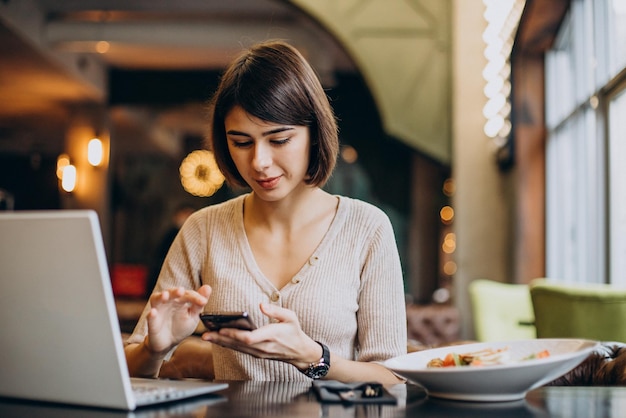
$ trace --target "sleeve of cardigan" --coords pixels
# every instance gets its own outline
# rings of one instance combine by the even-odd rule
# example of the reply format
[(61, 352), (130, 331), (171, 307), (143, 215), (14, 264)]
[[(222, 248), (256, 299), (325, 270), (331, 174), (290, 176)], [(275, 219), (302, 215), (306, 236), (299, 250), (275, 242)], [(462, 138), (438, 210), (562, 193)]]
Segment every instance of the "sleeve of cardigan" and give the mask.
[(391, 223), (386, 215), (381, 214), (381, 220), (373, 231), (368, 244), (364, 247), (363, 266), (361, 277), (361, 288), (359, 300), (358, 320), (358, 359), (362, 361), (380, 361), (406, 353), (407, 345), (406, 313), (404, 287), (401, 264), (393, 230)]
[[(176, 287), (183, 287), (189, 289), (198, 289), (201, 285), (201, 279), (202, 263), (206, 256), (206, 247), (207, 215), (206, 211), (200, 211), (195, 213), (187, 220), (174, 240), (167, 254), (153, 292)], [(127, 339), (126, 343), (138, 343), (144, 340), (147, 333), (147, 324), (146, 317), (150, 309), (150, 304), (148, 301), (131, 336)]]

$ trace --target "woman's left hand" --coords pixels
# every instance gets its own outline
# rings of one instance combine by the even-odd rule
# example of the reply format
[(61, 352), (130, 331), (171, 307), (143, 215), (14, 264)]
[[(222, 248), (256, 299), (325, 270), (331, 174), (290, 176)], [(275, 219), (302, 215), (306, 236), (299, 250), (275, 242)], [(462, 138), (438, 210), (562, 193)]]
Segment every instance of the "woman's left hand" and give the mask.
[(203, 334), (202, 338), (213, 343), (261, 358), (288, 362), (301, 369), (305, 368), (312, 362), (321, 358), (321, 347), (301, 329), (297, 316), (293, 311), (270, 304), (260, 304), (261, 312), (269, 317), (271, 323), (252, 331), (247, 331), (230, 328), (225, 328), (217, 332), (207, 332)]

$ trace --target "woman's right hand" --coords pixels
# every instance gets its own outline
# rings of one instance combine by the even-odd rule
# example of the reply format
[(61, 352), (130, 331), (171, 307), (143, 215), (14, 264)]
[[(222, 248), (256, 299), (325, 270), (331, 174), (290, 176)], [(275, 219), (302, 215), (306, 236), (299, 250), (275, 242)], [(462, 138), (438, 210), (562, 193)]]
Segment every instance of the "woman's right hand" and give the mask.
[(178, 344), (185, 338), (192, 334), (196, 328), (200, 314), (207, 303), (212, 290), (210, 286), (204, 284), (196, 291), (180, 287), (153, 293), (150, 298), (151, 309), (147, 316), (148, 335), (145, 341), (147, 349), (154, 353), (161, 354), (165, 353)]

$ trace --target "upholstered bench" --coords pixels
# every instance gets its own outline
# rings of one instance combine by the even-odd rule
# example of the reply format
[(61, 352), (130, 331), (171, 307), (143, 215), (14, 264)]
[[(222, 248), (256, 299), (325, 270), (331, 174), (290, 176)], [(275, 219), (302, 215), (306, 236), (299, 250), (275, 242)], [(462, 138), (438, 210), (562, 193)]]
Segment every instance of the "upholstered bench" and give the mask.
[(410, 351), (415, 351), (421, 349), (459, 342), (461, 325), (460, 322), (460, 314), (457, 308), (451, 305), (441, 304), (431, 304), (425, 305), (407, 304), (407, 332)]

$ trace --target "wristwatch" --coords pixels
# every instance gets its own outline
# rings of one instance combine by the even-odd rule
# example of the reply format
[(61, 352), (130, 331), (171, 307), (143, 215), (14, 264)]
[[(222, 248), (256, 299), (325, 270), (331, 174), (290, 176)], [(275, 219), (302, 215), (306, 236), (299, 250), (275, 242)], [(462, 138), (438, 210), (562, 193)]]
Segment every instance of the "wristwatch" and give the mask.
[(317, 380), (324, 377), (328, 373), (330, 366), (330, 353), (328, 347), (319, 341), (315, 341), (321, 346), (323, 351), (321, 359), (317, 362), (311, 363), (306, 369), (302, 371), (306, 376), (312, 379)]

